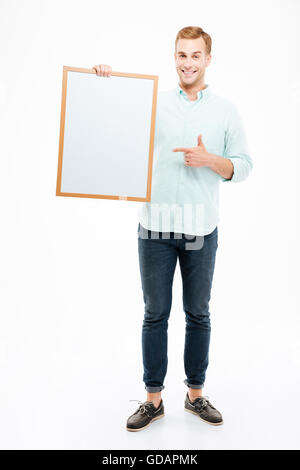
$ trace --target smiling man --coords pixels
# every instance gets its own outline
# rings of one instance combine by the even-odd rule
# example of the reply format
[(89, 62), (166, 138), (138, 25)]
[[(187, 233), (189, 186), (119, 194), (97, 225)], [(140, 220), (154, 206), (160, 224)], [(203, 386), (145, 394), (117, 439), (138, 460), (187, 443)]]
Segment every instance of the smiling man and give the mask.
[[(219, 201), (219, 185), (223, 182), (241, 182), (247, 178), (254, 164), (247, 149), (246, 138), (238, 108), (229, 100), (215, 94), (209, 85), (205, 83), (205, 72), (211, 61), (211, 36), (199, 27), (189, 26), (180, 30), (176, 36), (174, 58), (179, 81), (176, 87), (158, 94), (153, 164), (151, 203), (141, 203), (139, 210), (138, 239), (138, 253), (145, 310), (142, 329), (143, 379), (148, 397), (127, 420), (127, 431), (139, 431), (164, 415), (164, 405), (161, 396), (167, 371), (168, 322), (172, 303), (172, 288), (177, 259), (179, 260), (182, 279), (183, 305), (186, 323), (184, 354), (185, 384), (188, 388), (183, 407), (209, 424), (218, 425), (223, 423), (222, 414), (202, 395), (208, 363), (211, 327), (209, 305), (218, 241)], [(103, 64), (94, 67), (98, 75), (109, 76), (112, 68)]]

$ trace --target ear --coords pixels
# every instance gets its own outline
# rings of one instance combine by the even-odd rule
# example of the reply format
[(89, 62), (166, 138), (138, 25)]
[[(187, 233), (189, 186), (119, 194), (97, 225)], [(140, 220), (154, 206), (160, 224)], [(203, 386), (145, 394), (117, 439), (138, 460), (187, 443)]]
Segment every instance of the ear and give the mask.
[(211, 54), (207, 56), (206, 59), (206, 67), (209, 66), (212, 58)]

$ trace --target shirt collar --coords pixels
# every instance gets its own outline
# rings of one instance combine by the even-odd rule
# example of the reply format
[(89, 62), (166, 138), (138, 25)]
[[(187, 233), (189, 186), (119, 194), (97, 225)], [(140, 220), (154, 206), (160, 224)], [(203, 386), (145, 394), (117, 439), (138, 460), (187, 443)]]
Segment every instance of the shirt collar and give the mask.
[(199, 101), (201, 99), (205, 99), (209, 96), (210, 96), (212, 92), (210, 87), (209, 84), (206, 84), (206, 88), (197, 92), (197, 100), (193, 101), (189, 100), (189, 99), (186, 92), (184, 91), (178, 83), (176, 86), (175, 91), (178, 96), (182, 96), (187, 100), (193, 102)]

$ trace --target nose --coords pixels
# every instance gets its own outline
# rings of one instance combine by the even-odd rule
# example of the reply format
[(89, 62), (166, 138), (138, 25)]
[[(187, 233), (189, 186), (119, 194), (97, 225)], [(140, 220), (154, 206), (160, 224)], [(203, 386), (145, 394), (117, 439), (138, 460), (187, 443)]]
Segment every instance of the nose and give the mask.
[(192, 60), (188, 58), (184, 61), (184, 67), (189, 68), (187, 69), (192, 68)]

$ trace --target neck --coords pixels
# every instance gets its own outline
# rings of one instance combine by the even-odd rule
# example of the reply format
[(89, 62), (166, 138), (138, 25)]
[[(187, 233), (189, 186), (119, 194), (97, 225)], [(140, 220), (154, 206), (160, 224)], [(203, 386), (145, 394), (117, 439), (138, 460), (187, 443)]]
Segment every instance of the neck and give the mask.
[(198, 91), (200, 91), (206, 88), (207, 86), (204, 81), (200, 83), (202, 84), (195, 84), (189, 85), (183, 84), (181, 81), (179, 84), (182, 89), (189, 95), (196, 95)]
[(185, 85), (181, 83), (179, 84), (182, 89), (186, 92), (190, 101), (196, 101), (197, 99), (197, 92), (198, 92), (206, 88), (208, 86), (203, 82), (199, 85), (200, 84), (196, 85), (186, 86)]

